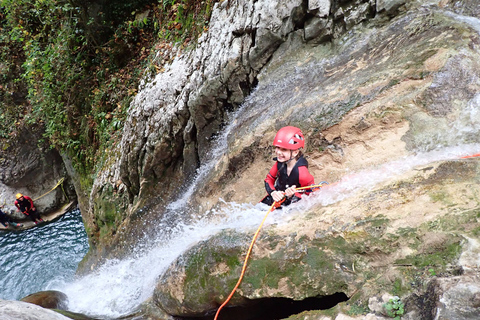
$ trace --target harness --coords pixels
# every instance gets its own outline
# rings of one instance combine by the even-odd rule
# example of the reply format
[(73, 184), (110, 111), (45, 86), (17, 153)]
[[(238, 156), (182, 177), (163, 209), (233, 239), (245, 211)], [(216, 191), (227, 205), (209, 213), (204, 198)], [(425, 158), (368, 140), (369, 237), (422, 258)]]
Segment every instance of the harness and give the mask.
[(286, 163), (277, 162), (277, 174), (275, 184), (275, 190), (285, 191), (289, 187), (294, 185), (299, 186), (300, 185), (299, 178), (299, 172), (298, 168), (302, 166), (308, 167), (308, 163), (306, 159), (301, 156), (297, 161), (294, 167), (290, 173), (290, 175), (287, 174), (287, 167)]

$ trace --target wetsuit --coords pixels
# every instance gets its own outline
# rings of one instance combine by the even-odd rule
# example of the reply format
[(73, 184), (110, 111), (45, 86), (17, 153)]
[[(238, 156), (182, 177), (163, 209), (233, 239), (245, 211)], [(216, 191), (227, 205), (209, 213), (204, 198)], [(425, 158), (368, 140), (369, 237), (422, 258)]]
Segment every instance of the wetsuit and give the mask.
[(42, 221), (38, 212), (34, 206), (33, 204), (33, 200), (29, 197), (27, 196), (23, 196), (23, 200), (18, 199), (15, 201), (15, 205), (21, 212), (30, 217), (31, 220), (36, 223), (36, 219)]
[[(307, 160), (301, 156), (296, 162), (294, 167), (290, 173), (290, 175), (287, 174), (287, 163), (277, 161), (270, 170), (265, 179), (265, 187), (268, 194), (261, 202), (270, 205), (272, 205), (274, 201), (271, 195), (272, 191), (284, 191), (289, 187), (294, 185), (297, 187), (304, 187), (314, 185), (314, 177), (309, 173)], [(283, 204), (286, 205), (296, 202), (301, 199), (301, 193), (296, 193), (291, 198), (287, 198)]]
[(9, 217), (8, 217), (6, 213), (4, 213), (1, 209), (0, 212), (0, 222), (4, 227), (8, 227), (9, 223), (11, 222)]
[(12, 221), (8, 215), (1, 210), (0, 211), (0, 222), (3, 226), (7, 228), (10, 224), (11, 225), (14, 227), (24, 226), (22, 224), (18, 224), (18, 223)]

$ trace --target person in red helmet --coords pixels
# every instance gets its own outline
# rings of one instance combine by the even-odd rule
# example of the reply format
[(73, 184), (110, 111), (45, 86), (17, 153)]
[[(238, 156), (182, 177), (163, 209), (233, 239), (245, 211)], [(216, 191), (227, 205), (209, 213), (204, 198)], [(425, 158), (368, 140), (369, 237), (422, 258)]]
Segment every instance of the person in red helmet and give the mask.
[(274, 159), (276, 162), (270, 170), (265, 179), (265, 187), (268, 194), (261, 202), (271, 206), (275, 202), (279, 202), (286, 198), (282, 205), (288, 205), (301, 199), (301, 193), (295, 192), (295, 188), (300, 187), (304, 187), (314, 185), (314, 177), (308, 172), (308, 162), (303, 156), (302, 150), (305, 145), (305, 140), (303, 134), (299, 128), (291, 126), (287, 126), (280, 129), (277, 133), (274, 139), (273, 144), (276, 156)]
[(33, 201), (30, 197), (22, 195), (21, 193), (17, 193), (16, 198), (15, 205), (19, 211), (20, 211), (30, 218), (35, 224), (38, 224), (39, 222), (43, 222), (43, 220), (40, 216), (33, 203)]

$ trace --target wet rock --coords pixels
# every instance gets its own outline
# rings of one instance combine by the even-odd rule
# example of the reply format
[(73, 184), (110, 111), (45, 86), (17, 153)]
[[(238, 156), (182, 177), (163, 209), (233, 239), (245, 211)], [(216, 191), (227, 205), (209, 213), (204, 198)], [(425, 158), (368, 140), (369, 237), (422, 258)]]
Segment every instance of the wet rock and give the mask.
[(388, 14), (393, 14), (398, 8), (406, 3), (406, 0), (378, 0), (376, 4), (377, 8), (376, 9), (379, 13), (384, 12)]
[[(261, 180), (271, 165), (268, 147), (276, 129), (288, 124), (305, 128), (311, 172), (321, 180), (339, 181), (346, 189), (335, 194), (325, 193), (325, 201), (314, 207), (303, 207), (287, 226), (269, 228), (259, 240), (246, 278), (231, 303), (240, 307), (248, 300), (283, 297), (301, 299), (344, 291), (351, 300), (338, 307), (339, 313), (368, 312), (368, 300), (397, 290), (403, 304), (414, 291), (419, 306), (425, 305), (429, 318), (435, 314), (436, 288), (424, 289), (430, 278), (460, 276), (458, 260), (466, 238), (478, 234), (478, 162), (452, 158), (405, 171), (406, 159), (422, 162), (414, 156), (434, 149), (479, 142), (477, 115), (480, 85), (476, 76), (480, 69), (478, 51), (479, 36), (475, 19), (459, 19), (439, 6), (421, 6), (392, 19), (373, 19), (373, 1), (347, 2), (333, 2), (328, 18), (315, 15), (321, 3), (314, 0), (310, 9), (301, 7), (306, 3), (292, 2), (294, 7), (269, 5), (265, 2), (222, 1), (213, 13), (209, 33), (202, 36), (197, 51), (179, 58), (152, 82), (143, 86), (130, 110), (123, 140), (112, 166), (99, 174), (92, 192), (92, 199), (107, 199), (113, 208), (119, 196), (107, 185), (118, 187), (119, 178), (127, 191), (130, 211), (126, 218), (145, 217), (146, 207), (160, 216), (164, 211), (144, 205), (159, 187), (162, 191), (162, 201), (167, 202), (172, 190), (184, 181), (184, 173), (193, 171), (183, 165), (204, 164), (218, 130), (226, 120), (227, 110), (234, 110), (255, 84), (255, 92), (245, 101), (228, 138), (228, 147), (192, 201), (211, 209), (228, 190), (235, 190), (230, 200), (240, 203), (257, 202), (264, 192)], [(173, 315), (198, 316), (212, 311), (224, 300), (239, 274), (243, 255), (249, 242), (249, 233), (217, 234), (206, 242), (198, 244), (180, 256), (160, 278), (154, 296), (157, 306)], [(393, 175), (389, 181), (380, 180), (370, 184), (373, 174), (358, 183), (350, 172), (372, 169), (380, 176)], [(475, 289), (464, 293), (472, 302), (454, 312), (468, 317), (477, 304), (477, 293)], [(377, 10), (393, 13), (402, 6), (402, 1), (383, 1)], [(119, 231), (114, 240), (136, 241), (135, 223), (127, 232)], [(450, 285), (444, 296), (445, 301), (459, 301), (459, 288)], [(408, 316), (421, 315), (421, 308), (412, 306)], [(382, 301), (371, 307), (383, 315)], [(363, 191), (346, 197), (351, 187)], [(240, 162), (237, 157), (248, 153), (248, 161)], [(97, 214), (92, 205), (91, 221)], [(332, 25), (322, 23), (320, 19), (327, 19)], [(254, 145), (257, 152), (246, 152)], [(234, 164), (243, 166), (237, 172)]]
[[(227, 120), (228, 114), (239, 107), (250, 92), (257, 86), (259, 73), (283, 44), (293, 37), (303, 36), (305, 27), (308, 40), (318, 44), (339, 36), (347, 29), (371, 17), (373, 7), (368, 1), (357, 6), (349, 6), (340, 19), (334, 20), (330, 11), (334, 1), (312, 1), (308, 3), (299, 0), (284, 2), (254, 1), (216, 2), (207, 32), (200, 37), (196, 49), (178, 56), (150, 81), (143, 83), (131, 107), (120, 146), (110, 154), (109, 167), (102, 169), (97, 177), (91, 192), (90, 202), (84, 215), (88, 229), (92, 231), (92, 236), (100, 233), (96, 212), (105, 207), (115, 207), (117, 203), (122, 203), (122, 210), (128, 211), (122, 219), (129, 219), (143, 206), (159, 206), (154, 210), (162, 214), (163, 201), (152, 202), (158, 193), (160, 184), (162, 197), (164, 201), (176, 195), (177, 186), (189, 180), (197, 167), (205, 162), (219, 132)], [(120, 230), (117, 234), (105, 241), (119, 243), (134, 242), (136, 238), (124, 233)], [(107, 185), (115, 186), (118, 179), (122, 181), (122, 192), (111, 192)], [(145, 230), (131, 232), (136, 234)]]
[[(82, 314), (72, 312), (63, 310), (56, 310), (56, 312), (57, 312), (69, 318), (69, 319), (78, 320), (101, 320), (101, 319), (89, 317)], [(126, 319), (128, 319), (128, 317), (123, 318)], [(133, 315), (132, 318), (133, 319), (134, 319)]]
[(30, 303), (18, 301), (14, 301), (0, 300), (0, 318), (3, 320), (20, 320), (18, 319), (27, 320), (68, 320), (70, 319), (54, 311), (47, 309), (41, 307)]
[(40, 306), (44, 308), (53, 309), (57, 309), (66, 310), (68, 303), (68, 299), (67, 295), (59, 291), (50, 290), (48, 291), (43, 291), (31, 294), (21, 299), (21, 301), (31, 303)]
[[(16, 210), (14, 204), (15, 198), (15, 194), (19, 192), (27, 195), (36, 200), (35, 203), (36, 208), (42, 213), (48, 213), (58, 208), (63, 204), (75, 199), (75, 193), (70, 181), (67, 176), (66, 168), (60, 155), (56, 150), (50, 148), (47, 143), (39, 143), (38, 141), (42, 136), (42, 131), (41, 127), (35, 127), (31, 128), (25, 128), (16, 136), (11, 138), (9, 146), (4, 148), (0, 153), (0, 192), (2, 211), (12, 214), (14, 219), (24, 219), (24, 215)], [(57, 183), (63, 180), (63, 186), (59, 187)]]
[(437, 314), (435, 319), (442, 320), (469, 320), (478, 319), (478, 315), (480, 314), (480, 281), (475, 271), (469, 275), (458, 277), (446, 278), (438, 279), (438, 289), (440, 292)]
[[(465, 240), (464, 235), (474, 232), (477, 223), (467, 227), (470, 221), (476, 221), (476, 210), (464, 212), (461, 219), (457, 219), (454, 212), (473, 205), (469, 199), (477, 190), (458, 198), (458, 192), (478, 179), (480, 161), (440, 161), (426, 170), (412, 170), (383, 186), (328, 207), (313, 207), (283, 227), (265, 227), (256, 243), (242, 283), (229, 303), (230, 307), (247, 307), (253, 301), (270, 298), (288, 298), (298, 301), (311, 297), (328, 296), (342, 291), (349, 299), (349, 305), (357, 303), (365, 305), (368, 300), (368, 310), (380, 316), (387, 316), (389, 304), (408, 319), (425, 318), (437, 314), (446, 314), (444, 319), (470, 317), (478, 310), (478, 284), (474, 275), (462, 275), (461, 268), (467, 268), (477, 261), (478, 242)], [(158, 307), (170, 314), (178, 316), (198, 316), (215, 310), (224, 300), (240, 275), (244, 256), (249, 243), (248, 234), (229, 230), (220, 233), (194, 246), (179, 257), (160, 278), (154, 293), (154, 300)], [(403, 294), (394, 298), (390, 291), (395, 287), (402, 288)], [(339, 306), (339, 313), (353, 312), (350, 306)], [(437, 300), (445, 305), (441, 312), (435, 307)], [(431, 281), (432, 277), (441, 275), (443, 280)], [(450, 230), (463, 230), (462, 234), (450, 233)], [(319, 230), (324, 230), (323, 236), (317, 236)], [(458, 224), (452, 225), (452, 218)]]

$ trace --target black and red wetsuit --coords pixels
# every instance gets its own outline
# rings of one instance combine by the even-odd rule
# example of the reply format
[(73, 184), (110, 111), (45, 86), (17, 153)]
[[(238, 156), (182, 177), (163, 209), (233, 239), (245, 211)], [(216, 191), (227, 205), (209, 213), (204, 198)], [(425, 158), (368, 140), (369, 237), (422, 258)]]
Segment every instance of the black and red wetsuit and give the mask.
[(37, 211), (33, 204), (33, 200), (29, 197), (27, 196), (23, 196), (23, 200), (18, 199), (15, 201), (15, 205), (20, 211), (26, 215), (28, 215), (33, 222), (36, 222), (36, 220), (41, 220), (40, 216)]
[[(268, 194), (261, 202), (270, 205), (272, 205), (274, 201), (270, 194), (274, 191), (284, 191), (288, 188), (294, 185), (297, 187), (304, 187), (314, 185), (314, 177), (309, 173), (307, 160), (302, 155), (296, 162), (294, 167), (290, 173), (290, 175), (287, 174), (287, 163), (277, 161), (270, 170), (265, 179), (265, 187)], [(295, 193), (295, 195), (285, 200), (284, 205), (296, 202), (301, 199), (302, 193)]]
[(4, 227), (8, 227), (8, 226), (11, 222), (11, 221), (7, 214), (5, 213), (1, 210), (0, 211), (0, 222)]

